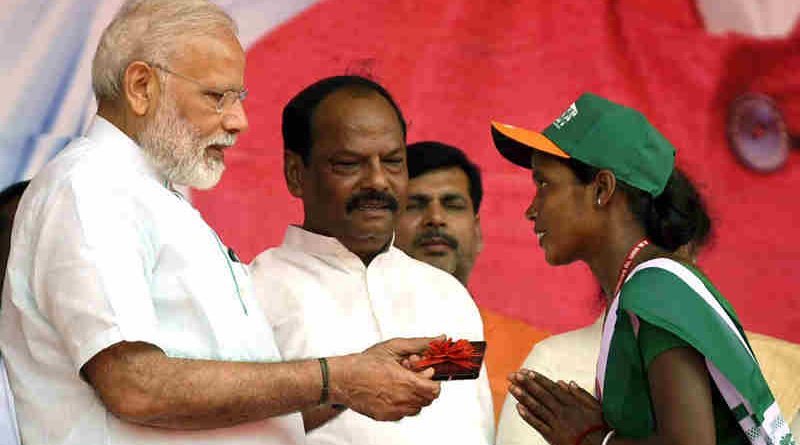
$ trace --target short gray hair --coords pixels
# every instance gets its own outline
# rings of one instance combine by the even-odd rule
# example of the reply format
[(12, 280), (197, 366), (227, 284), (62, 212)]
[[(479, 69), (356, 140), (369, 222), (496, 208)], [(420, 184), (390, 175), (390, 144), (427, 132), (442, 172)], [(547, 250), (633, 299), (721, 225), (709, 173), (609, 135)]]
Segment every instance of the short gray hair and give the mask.
[(181, 48), (189, 38), (208, 35), (221, 27), (230, 30), (233, 34), (237, 34), (237, 28), (232, 18), (218, 6), (207, 0), (127, 0), (102, 34), (92, 65), (92, 86), (98, 101), (104, 100), (115, 101), (122, 97), (122, 84), (125, 71), (131, 62), (138, 60), (156, 64), (169, 65), (169, 61)]

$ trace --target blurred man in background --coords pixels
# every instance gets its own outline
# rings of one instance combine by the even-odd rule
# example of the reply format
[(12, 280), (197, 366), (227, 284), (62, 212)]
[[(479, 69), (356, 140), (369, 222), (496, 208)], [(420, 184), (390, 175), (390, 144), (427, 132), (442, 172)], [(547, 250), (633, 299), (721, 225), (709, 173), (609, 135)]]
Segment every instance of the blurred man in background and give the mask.
[[(28, 185), (29, 181), (22, 181), (9, 186), (0, 193), (0, 290), (5, 280), (6, 267), (10, 249), (11, 237), (16, 211), (23, 193)], [(0, 357), (0, 442), (7, 444), (19, 444), (19, 434), (13, 397), (8, 379), (6, 368), (1, 354)]]
[[(482, 232), (479, 212), (483, 197), (483, 185), (479, 167), (470, 160), (463, 151), (453, 146), (435, 141), (424, 141), (407, 145), (407, 152), (409, 180), (408, 189), (408, 202), (398, 219), (395, 242), (398, 247), (414, 258), (432, 265), (454, 276), (466, 287), (478, 255), (483, 247)], [(516, 370), (532, 345), (547, 335), (534, 329), (523, 321), (505, 316), (485, 308), (480, 308), (487, 343), (486, 362), (496, 417), (507, 393), (507, 374)], [(491, 276), (486, 279), (503, 279), (498, 276)]]
[(15, 217), (18, 205), (23, 193), (29, 184), (29, 181), (22, 181), (9, 186), (0, 193), (0, 275), (3, 275), (0, 279), (0, 289), (5, 279), (5, 274), (9, 251), (10, 251), (11, 235)]

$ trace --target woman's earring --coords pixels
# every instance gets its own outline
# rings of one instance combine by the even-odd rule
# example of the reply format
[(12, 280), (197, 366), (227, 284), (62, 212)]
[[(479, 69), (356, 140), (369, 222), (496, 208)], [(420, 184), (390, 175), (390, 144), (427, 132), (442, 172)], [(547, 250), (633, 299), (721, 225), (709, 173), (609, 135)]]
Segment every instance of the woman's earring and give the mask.
[(597, 201), (597, 205), (600, 206), (601, 204), (601, 198), (598, 198)]

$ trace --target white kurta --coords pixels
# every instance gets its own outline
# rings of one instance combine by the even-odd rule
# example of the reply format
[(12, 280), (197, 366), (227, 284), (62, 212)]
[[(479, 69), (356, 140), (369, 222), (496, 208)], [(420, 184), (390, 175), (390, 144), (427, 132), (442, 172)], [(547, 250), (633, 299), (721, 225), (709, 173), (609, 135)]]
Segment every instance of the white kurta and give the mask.
[[(435, 336), (445, 334), (455, 339), (483, 340), (483, 328), (478, 310), (465, 288), (452, 276), (424, 263), (415, 260), (393, 247), (375, 257), (368, 267), (336, 239), (315, 234), (290, 225), (280, 247), (267, 250), (258, 256), (250, 266), (258, 299), (272, 325), (278, 346), (285, 360), (346, 354), (361, 351), (378, 342), (396, 337)], [(307, 435), (309, 445), (335, 444), (396, 445), (427, 443), (471, 445), (494, 443), (493, 409), (486, 371), (482, 369), (478, 380), (442, 382), (441, 396), (418, 415), (395, 422), (377, 422), (350, 409)]]
[[(534, 370), (550, 378), (576, 382), (581, 387), (593, 394), (597, 359), (600, 349), (600, 341), (602, 334), (602, 315), (591, 325), (575, 330), (551, 336), (535, 344), (521, 367)], [(516, 409), (517, 401), (512, 394), (508, 394), (503, 405), (498, 424), (496, 445), (547, 445), (547, 441), (533, 428), (522, 419)]]
[(280, 359), (272, 333), (254, 299), (246, 268), (230, 259), (226, 248), (193, 207), (170, 189), (145, 159), (139, 147), (112, 124), (98, 117), (86, 136), (71, 143), (34, 178), (21, 201), (15, 221), (0, 320), (0, 346), (6, 362), (15, 399), (22, 438), (25, 445), (162, 444), (297, 444), (303, 441), (302, 419), (296, 414), (228, 428), (200, 431), (181, 431), (143, 427), (122, 421), (107, 411), (91, 387), (79, 375), (80, 368), (99, 351), (122, 341), (152, 343), (173, 357), (244, 361), (276, 361)]

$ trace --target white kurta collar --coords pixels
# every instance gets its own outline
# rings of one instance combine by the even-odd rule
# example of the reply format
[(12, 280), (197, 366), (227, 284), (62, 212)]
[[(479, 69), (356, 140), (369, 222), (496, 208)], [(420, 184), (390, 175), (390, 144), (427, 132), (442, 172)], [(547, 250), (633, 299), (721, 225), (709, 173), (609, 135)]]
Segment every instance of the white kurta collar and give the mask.
[[(303, 252), (322, 259), (335, 259), (334, 263), (339, 263), (348, 269), (352, 269), (363, 271), (367, 268), (358, 256), (352, 252), (336, 238), (314, 233), (298, 226), (291, 225), (287, 227), (282, 245), (287, 248)], [(391, 240), (383, 251), (376, 256), (370, 264), (375, 264), (379, 257), (386, 255), (391, 255), (393, 250), (394, 233)]]
[(101, 116), (96, 115), (94, 121), (88, 129), (85, 137), (96, 142), (105, 149), (114, 150), (114, 154), (117, 158), (120, 165), (126, 168), (131, 168), (157, 180), (162, 183), (166, 180), (164, 176), (154, 168), (139, 145), (116, 126)]

